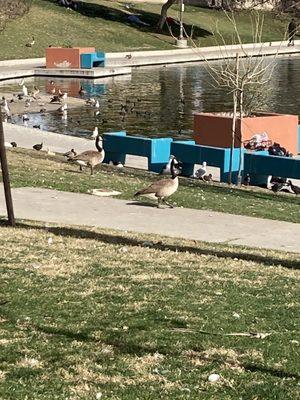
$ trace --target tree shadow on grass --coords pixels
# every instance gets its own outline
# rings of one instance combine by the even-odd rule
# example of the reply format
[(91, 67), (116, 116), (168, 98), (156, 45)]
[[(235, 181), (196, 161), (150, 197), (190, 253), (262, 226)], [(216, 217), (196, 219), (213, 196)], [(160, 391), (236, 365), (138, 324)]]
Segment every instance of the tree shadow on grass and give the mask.
[[(187, 252), (198, 255), (208, 255), (223, 258), (229, 258), (255, 262), (268, 266), (280, 266), (293, 269), (300, 269), (300, 257), (292, 258), (290, 254), (286, 252), (286, 257), (281, 257), (274, 254), (271, 255), (269, 251), (262, 249), (256, 254), (255, 249), (240, 246), (228, 246), (227, 244), (217, 243), (217, 244), (195, 241), (195, 246), (182, 245), (176, 244), (163, 244), (164, 236), (161, 240), (152, 243), (151, 248), (157, 249), (162, 251)], [(23, 229), (36, 229), (48, 232), (58, 236), (63, 236), (93, 240), (98, 240), (104, 243), (126, 246), (145, 246), (145, 238), (132, 238), (126, 237), (120, 234), (112, 234), (92, 231), (92, 230), (73, 227), (56, 227), (58, 226), (48, 227), (27, 223), (20, 222), (16, 226)], [(6, 222), (0, 220), (0, 227), (6, 225)]]
[(294, 378), (299, 379), (300, 375), (296, 373), (289, 373), (285, 371), (269, 367), (266, 367), (262, 365), (250, 364), (245, 364), (241, 366), (246, 369), (245, 370), (252, 372), (261, 373), (265, 373), (271, 375), (275, 377), (284, 378)]
[[(156, 354), (154, 353), (158, 352), (162, 354), (167, 354), (166, 350), (162, 347), (158, 348), (155, 346), (144, 344), (146, 345), (141, 345), (126, 340), (126, 338), (122, 339), (122, 332), (114, 332), (114, 336), (112, 335), (107, 335), (106, 338), (96, 339), (93, 335), (93, 329), (77, 332), (64, 328), (48, 326), (46, 325), (37, 325), (33, 328), (38, 331), (46, 334), (58, 336), (62, 336), (72, 341), (75, 340), (81, 342), (97, 342), (108, 345), (113, 346), (119, 353), (123, 354), (132, 355), (132, 354), (140, 356), (151, 353)], [(120, 337), (113, 337), (117, 335)]]
[[(89, 2), (89, 3), (78, 2), (78, 8), (75, 12), (79, 13), (84, 16), (91, 18), (100, 18), (109, 21), (118, 22), (132, 27), (142, 32), (157, 33), (156, 29), (159, 18), (159, 14), (147, 11), (132, 7), (126, 10), (124, 4), (124, 10), (93, 3)], [(184, 26), (188, 34), (193, 33), (193, 38), (212, 36), (212, 32), (206, 30), (194, 25), (184, 24)], [(136, 25), (127, 20), (129, 15), (138, 15), (139, 19), (150, 26)], [(179, 36), (179, 26), (175, 24), (172, 30), (172, 34), (177, 37)], [(169, 28), (165, 26), (163, 31), (159, 32), (160, 34), (170, 36)], [(59, 5), (58, 5), (56, 0), (45, 0), (56, 5), (61, 8), (63, 8)]]

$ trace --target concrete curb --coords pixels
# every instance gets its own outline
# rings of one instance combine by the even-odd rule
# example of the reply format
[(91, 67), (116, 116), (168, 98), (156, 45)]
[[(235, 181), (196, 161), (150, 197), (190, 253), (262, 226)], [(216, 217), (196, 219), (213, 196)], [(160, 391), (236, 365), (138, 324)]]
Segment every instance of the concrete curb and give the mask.
[[(127, 67), (166, 64), (178, 63), (197, 62), (206, 60), (218, 60), (235, 57), (237, 51), (243, 58), (244, 53), (240, 45), (232, 45), (228, 46), (215, 46), (199, 48), (192, 48), (168, 50), (143, 51), (106, 53), (106, 67)], [(45, 58), (38, 58), (36, 59), (12, 60), (0, 61), (0, 80), (18, 78), (29, 76), (35, 76), (36, 73), (34, 69), (45, 66)], [(243, 49), (247, 50), (251, 56), (292, 55), (300, 54), (300, 40), (296, 40), (294, 47), (289, 47), (281, 42), (270, 42), (259, 44), (252, 43), (243, 45)], [(10, 66), (15, 66), (15, 69), (6, 70)]]

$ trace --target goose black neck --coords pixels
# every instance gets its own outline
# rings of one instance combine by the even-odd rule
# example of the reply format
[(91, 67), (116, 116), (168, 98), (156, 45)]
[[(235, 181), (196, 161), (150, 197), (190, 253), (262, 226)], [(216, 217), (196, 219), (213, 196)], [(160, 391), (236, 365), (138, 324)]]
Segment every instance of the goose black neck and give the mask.
[(177, 176), (176, 170), (174, 165), (175, 163), (174, 159), (172, 159), (170, 168), (171, 172), (172, 179), (175, 179)]
[(102, 152), (103, 148), (99, 145), (100, 140), (100, 136), (98, 134), (96, 138), (95, 145), (96, 147), (99, 152)]

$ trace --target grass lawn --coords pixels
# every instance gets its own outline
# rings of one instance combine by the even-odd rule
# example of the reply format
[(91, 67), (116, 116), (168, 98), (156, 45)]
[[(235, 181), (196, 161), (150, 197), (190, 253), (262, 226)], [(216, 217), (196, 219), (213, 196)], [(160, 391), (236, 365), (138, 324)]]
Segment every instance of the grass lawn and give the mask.
[[(256, 400), (260, 399), (295, 400), (299, 397), (300, 340), (299, 333), (299, 255), (210, 244), (152, 236), (92, 229), (64, 228), (34, 224), (23, 224), (14, 229), (2, 226), (0, 232), (1, 289), (0, 300), (0, 398), (4, 400), (64, 400), (119, 399), (125, 400), (152, 399)], [(208, 375), (218, 373), (221, 378), (215, 383), (208, 382)]]
[[(79, 166), (64, 162), (61, 156), (49, 156), (44, 153), (16, 148), (7, 151), (10, 170), (12, 187), (38, 187), (51, 188), (66, 191), (86, 193), (90, 190), (96, 188), (101, 188), (117, 190), (123, 192), (119, 197), (123, 199), (132, 199), (135, 192), (139, 189), (149, 184), (154, 180), (162, 179), (155, 174), (127, 168), (120, 169), (102, 164), (95, 175), (91, 177), (88, 169), (79, 174)], [(298, 223), (300, 222), (300, 198), (290, 194), (275, 194), (270, 191), (259, 189), (243, 189), (231, 188), (226, 185), (216, 183), (211, 185), (194, 179), (180, 178), (180, 188), (171, 199), (178, 206), (190, 208), (211, 210), (243, 215), (282, 220)]]
[[(144, 3), (134, 4), (130, 10), (125, 7), (125, 2), (102, 0), (85, 1), (82, 7), (76, 12), (57, 5), (55, 0), (32, 0), (32, 6), (28, 14), (9, 23), (4, 32), (0, 34), (0, 59), (10, 59), (40, 57), (45, 56), (45, 48), (50, 45), (55, 46), (94, 46), (105, 51), (172, 49), (174, 41), (167, 30), (162, 34), (156, 33), (156, 25), (159, 17), (161, 5)], [(184, 17), (186, 29), (189, 35), (193, 25), (194, 39), (199, 46), (207, 46), (216, 44), (213, 34), (217, 24), (226, 41), (232, 42), (233, 29), (223, 12), (187, 6)], [(282, 40), (288, 21), (289, 16), (276, 16), (268, 11), (265, 15), (265, 22), (263, 40), (267, 41), (276, 40)], [(238, 25), (241, 37), (244, 42), (253, 42), (251, 31), (251, 21), (247, 12), (239, 12), (238, 17)], [(139, 14), (141, 19), (150, 24), (150, 27), (135, 27), (128, 23), (127, 19), (129, 11), (134, 14)], [(173, 6), (170, 10), (169, 15), (178, 18), (178, 6)], [(24, 45), (32, 40), (33, 35), (37, 42), (32, 48), (28, 48)], [(173, 34), (178, 37), (178, 32), (174, 29)]]

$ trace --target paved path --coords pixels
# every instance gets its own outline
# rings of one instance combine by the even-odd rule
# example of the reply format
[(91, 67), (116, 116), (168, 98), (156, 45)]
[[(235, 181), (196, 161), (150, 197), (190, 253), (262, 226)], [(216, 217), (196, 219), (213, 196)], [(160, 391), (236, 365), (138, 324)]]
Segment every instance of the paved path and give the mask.
[[(217, 46), (178, 49), (174, 45), (174, 49), (168, 50), (134, 51), (106, 53), (106, 67), (129, 67), (191, 62), (197, 62), (207, 60), (220, 60), (226, 58), (234, 58), (238, 52), (242, 58), (246, 53), (250, 56), (260, 56), (268, 55), (272, 56), (283, 55), (300, 55), (300, 40), (295, 40), (295, 46), (287, 47), (287, 41), (281, 42), (269, 42), (260, 44), (245, 44), (242, 49), (240, 45)], [(36, 72), (40, 74), (40, 67), (45, 66), (45, 58), (37, 59), (0, 61), (0, 80), (19, 78), (26, 76), (34, 76)], [(65, 71), (61, 72), (64, 76)]]
[[(90, 195), (64, 192), (37, 188), (20, 188), (12, 190), (16, 217), (20, 219), (26, 219), (63, 224), (92, 226), (122, 230), (158, 234), (189, 239), (226, 243), (271, 249), (300, 252), (300, 224), (296, 224), (242, 216), (236, 216), (215, 212), (180, 208), (170, 209), (158, 209), (154, 207), (142, 205), (132, 201), (127, 201), (110, 198), (102, 198)], [(0, 215), (5, 215), (3, 188), (0, 185)]]

